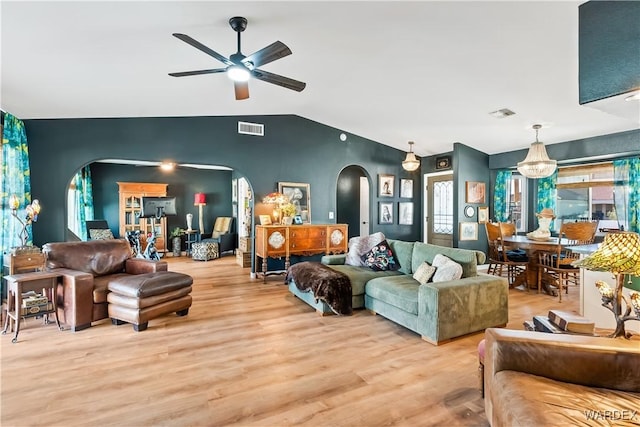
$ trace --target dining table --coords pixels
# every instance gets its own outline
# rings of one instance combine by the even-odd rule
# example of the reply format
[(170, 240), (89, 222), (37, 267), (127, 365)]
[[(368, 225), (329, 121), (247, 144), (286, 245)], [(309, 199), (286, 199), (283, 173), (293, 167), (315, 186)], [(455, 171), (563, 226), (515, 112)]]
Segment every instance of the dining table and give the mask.
[[(539, 267), (538, 258), (538, 252), (555, 252), (559, 242), (563, 249), (569, 246), (573, 243), (564, 238), (552, 237), (545, 239), (534, 240), (522, 235), (514, 235), (502, 239), (511, 246), (519, 248), (527, 252), (528, 262), (526, 270), (518, 275), (515, 279), (513, 285), (515, 287), (522, 285), (529, 289), (537, 289), (537, 280)], [(542, 281), (542, 289), (550, 295), (557, 296), (557, 288), (548, 282)]]

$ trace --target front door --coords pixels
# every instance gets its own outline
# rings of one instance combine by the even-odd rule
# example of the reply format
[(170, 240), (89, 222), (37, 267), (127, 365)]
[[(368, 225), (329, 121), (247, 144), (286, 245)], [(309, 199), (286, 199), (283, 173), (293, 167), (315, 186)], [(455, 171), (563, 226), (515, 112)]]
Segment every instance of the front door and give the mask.
[(453, 219), (453, 174), (433, 176), (426, 176), (426, 193), (424, 199), (428, 205), (424, 211), (428, 213), (425, 219), (425, 230), (427, 230), (427, 242), (433, 244), (448, 247), (452, 247), (453, 241), (454, 220)]

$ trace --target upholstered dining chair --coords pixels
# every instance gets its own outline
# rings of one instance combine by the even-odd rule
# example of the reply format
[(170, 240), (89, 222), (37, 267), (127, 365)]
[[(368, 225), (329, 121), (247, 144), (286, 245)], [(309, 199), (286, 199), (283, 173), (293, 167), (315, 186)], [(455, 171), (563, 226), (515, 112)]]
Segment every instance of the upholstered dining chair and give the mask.
[[(509, 282), (509, 286), (513, 288), (516, 277), (522, 274), (526, 274), (526, 270), (529, 262), (528, 256), (524, 250), (518, 248), (516, 244), (505, 241), (505, 237), (510, 237), (516, 235), (516, 227), (514, 223), (500, 222), (499, 225), (502, 250), (501, 255), (502, 263), (507, 266), (507, 277)], [(530, 284), (526, 284), (528, 290)]]
[(214, 223), (212, 234), (203, 234), (201, 241), (204, 242), (214, 242), (218, 243), (220, 256), (225, 252), (231, 251), (234, 253), (237, 246), (237, 233), (233, 232), (233, 217), (217, 217)]
[[(539, 293), (541, 289), (542, 281), (545, 280), (557, 286), (559, 295), (559, 302), (562, 302), (562, 293), (563, 287), (568, 295), (568, 285), (579, 286), (579, 278), (580, 268), (570, 265), (580, 257), (566, 248), (565, 246), (590, 244), (594, 242), (598, 221), (578, 221), (580, 222), (563, 223), (561, 224), (558, 243), (553, 251), (541, 252), (538, 253), (538, 261), (539, 265), (537, 283)], [(566, 239), (564, 245), (559, 242), (562, 238)]]

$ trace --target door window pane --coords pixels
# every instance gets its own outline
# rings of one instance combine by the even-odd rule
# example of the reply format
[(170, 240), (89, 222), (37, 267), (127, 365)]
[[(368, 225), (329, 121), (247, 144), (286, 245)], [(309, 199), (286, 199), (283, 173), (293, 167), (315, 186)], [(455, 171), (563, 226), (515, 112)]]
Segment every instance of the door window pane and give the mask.
[(453, 234), (453, 181), (437, 181), (439, 182), (434, 182), (433, 189), (434, 194), (433, 201), (433, 233), (449, 234)]

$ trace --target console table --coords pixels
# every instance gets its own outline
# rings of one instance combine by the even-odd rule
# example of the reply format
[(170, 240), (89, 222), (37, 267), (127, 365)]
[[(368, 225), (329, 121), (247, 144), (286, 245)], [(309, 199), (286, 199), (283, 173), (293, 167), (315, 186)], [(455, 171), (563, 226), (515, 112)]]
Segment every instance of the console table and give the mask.
[(290, 267), (290, 255), (301, 255), (305, 256), (319, 254), (332, 254), (343, 253), (347, 251), (348, 237), (348, 224), (305, 224), (290, 226), (282, 225), (256, 226), (255, 239), (255, 269), (258, 270), (258, 258), (262, 259), (263, 282), (267, 280), (267, 258), (285, 258), (285, 272)]

